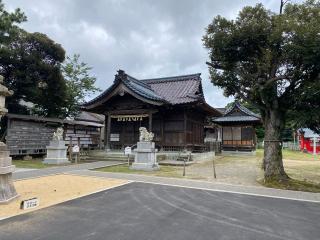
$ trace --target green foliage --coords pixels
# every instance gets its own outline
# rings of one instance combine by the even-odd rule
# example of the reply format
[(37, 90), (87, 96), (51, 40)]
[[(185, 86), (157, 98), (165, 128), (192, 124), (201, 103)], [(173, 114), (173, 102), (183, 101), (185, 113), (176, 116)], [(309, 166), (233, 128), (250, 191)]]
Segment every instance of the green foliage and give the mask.
[[(14, 90), (14, 95), (7, 100), (9, 112), (16, 113), (30, 113), (30, 107), (34, 106), (33, 112), (45, 116), (52, 116), (59, 117), (65, 115), (63, 108), (65, 104), (66, 94), (66, 85), (60, 70), (60, 64), (64, 61), (65, 53), (64, 49), (44, 34), (38, 33), (28, 33), (16, 25), (26, 20), (25, 15), (18, 9), (13, 13), (9, 13), (5, 10), (3, 5), (0, 0), (0, 74), (5, 77), (5, 83), (9, 89)], [(22, 100), (30, 104), (29, 108), (20, 104)]]
[(68, 116), (74, 116), (78, 113), (79, 109), (79, 105), (83, 103), (85, 99), (85, 97), (91, 94), (102, 90), (94, 86), (95, 82), (96, 82), (96, 78), (90, 75), (90, 71), (92, 68), (85, 63), (80, 61), (80, 55), (76, 54), (72, 58), (68, 57), (66, 61), (62, 67), (62, 72), (64, 77), (66, 81), (67, 89), (67, 98), (66, 111)]
[(203, 39), (205, 47), (209, 49), (211, 79), (214, 84), (223, 88), (226, 96), (234, 95), (238, 98), (242, 99), (255, 105), (264, 114), (265, 109), (276, 108), (285, 113), (289, 109), (293, 109), (302, 92), (311, 97), (307, 92), (310, 86), (319, 83), (320, 60), (320, 37), (319, 33), (320, 25), (320, 2), (311, 0), (301, 4), (287, 4), (282, 15), (278, 15), (267, 10), (261, 4), (251, 7), (243, 8), (236, 20), (228, 20), (220, 16), (216, 17), (208, 27), (207, 32)]
[(0, 50), (1, 52), (6, 50), (4, 44), (7, 44), (11, 42), (12, 38), (16, 36), (20, 29), (17, 25), (27, 20), (26, 16), (24, 14), (19, 8), (17, 9), (12, 13), (7, 12), (5, 9), (4, 5), (1, 0), (0, 1), (0, 40), (1, 46)]
[[(265, 173), (265, 179), (287, 179), (288, 177), (284, 170), (280, 143), (288, 112), (296, 113), (300, 111), (307, 113), (301, 109), (305, 104), (314, 105), (316, 110), (320, 108), (319, 94), (310, 90), (318, 86), (320, 81), (320, 0), (308, 0), (301, 4), (286, 3), (284, 10), (276, 14), (264, 8), (261, 3), (253, 7), (244, 7), (235, 20), (229, 20), (220, 16), (215, 17), (206, 30), (206, 34), (203, 38), (204, 45), (209, 51), (210, 62), (208, 62), (212, 82), (223, 89), (226, 96), (234, 95), (236, 99), (241, 99), (253, 105), (259, 109), (265, 129), (265, 147), (263, 166)], [(319, 123), (318, 112), (314, 118), (303, 117), (303, 123), (316, 127)], [(281, 5), (285, 2), (282, 0)]]
[(304, 127), (308, 127), (315, 131), (315, 132), (320, 133), (320, 113), (319, 109), (320, 95), (320, 82), (318, 82), (306, 87), (301, 92), (298, 99), (297, 99), (293, 110), (289, 111), (288, 116), (288, 124), (291, 128), (296, 129)]

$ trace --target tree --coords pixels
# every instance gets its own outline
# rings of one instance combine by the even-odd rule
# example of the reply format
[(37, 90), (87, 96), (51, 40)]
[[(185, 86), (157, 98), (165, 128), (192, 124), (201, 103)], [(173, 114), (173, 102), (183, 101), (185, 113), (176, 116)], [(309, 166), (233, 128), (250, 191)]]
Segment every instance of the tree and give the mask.
[[(5, 77), (5, 84), (14, 91), (14, 95), (7, 99), (9, 111), (13, 113), (29, 113), (30, 106), (34, 106), (34, 112), (40, 115), (47, 116), (53, 116), (58, 117), (64, 115), (63, 108), (66, 97), (66, 86), (60, 68), (61, 64), (64, 60), (65, 56), (65, 52), (63, 48), (45, 35), (40, 33), (29, 33), (18, 27), (18, 24), (26, 20), (25, 15), (18, 9), (13, 13), (9, 13), (4, 9), (4, 5), (0, 2), (0, 41), (1, 46), (0, 53), (0, 74)], [(22, 101), (30, 104), (29, 108), (21, 104)]]
[(294, 129), (302, 128), (303, 127), (307, 127), (320, 134), (320, 113), (319, 109), (320, 95), (320, 82), (307, 86), (305, 90), (302, 90), (294, 106), (294, 109), (289, 111), (288, 117), (290, 126)]
[(315, 0), (309, 0), (301, 4), (287, 3), (281, 10), (280, 14), (276, 14), (264, 8), (262, 4), (258, 4), (254, 7), (244, 7), (235, 20), (228, 20), (220, 16), (215, 17), (212, 23), (207, 27), (205, 36), (203, 37), (204, 45), (209, 51), (210, 62), (208, 62), (211, 79), (214, 84), (224, 89), (224, 93), (228, 96), (233, 95), (256, 106), (260, 111), (265, 131), (265, 138), (263, 166), (265, 181), (289, 179), (283, 168), (281, 145), (281, 132), (284, 127), (288, 110), (295, 110), (302, 95), (310, 97), (312, 102), (319, 106), (319, 101), (315, 99), (318, 95), (310, 93), (309, 89), (315, 85), (319, 86), (320, 58), (320, 2)]
[(79, 106), (85, 101), (85, 97), (97, 92), (101, 91), (100, 89), (94, 86), (95, 82), (96, 82), (96, 78), (90, 75), (90, 71), (92, 68), (85, 63), (80, 61), (80, 55), (74, 54), (72, 58), (68, 57), (62, 67), (62, 72), (64, 77), (66, 81), (67, 89), (67, 102), (65, 106), (66, 112), (68, 116), (75, 116), (79, 111)]

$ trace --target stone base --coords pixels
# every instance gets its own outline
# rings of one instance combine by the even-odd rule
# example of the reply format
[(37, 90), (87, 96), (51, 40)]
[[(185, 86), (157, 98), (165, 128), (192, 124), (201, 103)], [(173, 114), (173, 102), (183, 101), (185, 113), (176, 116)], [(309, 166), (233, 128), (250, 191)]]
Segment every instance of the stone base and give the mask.
[(61, 140), (51, 140), (49, 146), (45, 147), (47, 148), (47, 156), (44, 160), (43, 163), (46, 164), (53, 164), (57, 165), (62, 164), (67, 164), (71, 162), (66, 158), (67, 154), (67, 148), (65, 145), (65, 141)]
[(244, 155), (242, 156), (254, 156), (256, 155), (256, 151), (255, 150), (253, 151), (226, 151), (222, 150), (221, 153), (224, 156), (231, 156), (229, 155), (233, 156), (236, 155), (240, 156)]
[(135, 151), (135, 157), (134, 162), (131, 167), (131, 169), (137, 170), (150, 171), (159, 170), (160, 168), (157, 162), (156, 158), (156, 154), (155, 143), (153, 142), (137, 142), (137, 148), (133, 151)]
[(12, 178), (12, 174), (10, 173), (11, 174), (1, 175), (0, 176), (0, 204), (6, 204), (20, 196), (17, 193), (13, 184)]
[(18, 197), (18, 195), (15, 189), (12, 178), (12, 172), (13, 172), (15, 168), (12, 164), (12, 160), (10, 156), (9, 155), (9, 151), (6, 146), (6, 145), (1, 142), (0, 143), (0, 204), (5, 204)]
[(152, 171), (160, 170), (160, 166), (156, 163), (157, 164), (140, 163), (133, 163), (130, 168), (131, 169), (135, 170)]
[(62, 164), (68, 164), (71, 162), (67, 159), (69, 158), (45, 158), (43, 161), (44, 164), (53, 164), (57, 165)]

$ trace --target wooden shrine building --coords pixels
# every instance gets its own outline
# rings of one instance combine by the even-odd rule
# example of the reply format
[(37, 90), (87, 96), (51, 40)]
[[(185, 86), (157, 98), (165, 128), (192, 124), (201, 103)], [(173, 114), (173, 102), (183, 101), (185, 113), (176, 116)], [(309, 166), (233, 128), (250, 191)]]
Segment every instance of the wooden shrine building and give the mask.
[(100, 95), (82, 106), (83, 110), (91, 112), (105, 115), (105, 149), (122, 149), (127, 146), (131, 146), (137, 143), (139, 136), (139, 127), (143, 126), (152, 131), (155, 135), (154, 140), (158, 149), (166, 151), (173, 151), (185, 149), (193, 150), (204, 148), (204, 125), (207, 117), (216, 117), (221, 116), (221, 113), (206, 103), (203, 92), (200, 74), (195, 74), (180, 76), (139, 80), (130, 76), (123, 71), (119, 70), (112, 85)]
[(46, 146), (48, 146), (54, 132), (56, 131), (57, 127), (64, 127), (64, 139), (67, 145), (70, 144), (74, 145), (79, 144), (82, 149), (97, 149), (101, 147), (102, 143), (101, 132), (104, 125), (104, 121), (103, 116), (99, 116), (91, 113), (82, 112), (72, 120), (56, 118), (47, 118), (43, 117), (17, 114), (8, 114), (5, 116), (6, 122), (6, 130), (4, 135), (11, 156), (38, 155), (46, 155)]
[(213, 118), (212, 122), (222, 127), (222, 143), (221, 147), (223, 151), (254, 151), (256, 148), (256, 141), (255, 126), (261, 124), (261, 119), (259, 115), (254, 113), (240, 104), (237, 100), (232, 106), (225, 111), (222, 117)]

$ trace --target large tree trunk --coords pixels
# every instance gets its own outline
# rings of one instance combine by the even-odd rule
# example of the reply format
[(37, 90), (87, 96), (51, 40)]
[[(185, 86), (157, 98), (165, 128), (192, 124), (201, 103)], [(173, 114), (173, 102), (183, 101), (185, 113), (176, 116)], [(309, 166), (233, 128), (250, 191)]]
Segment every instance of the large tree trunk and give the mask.
[(283, 128), (284, 124), (284, 118), (282, 113), (277, 109), (273, 109), (271, 110), (267, 110), (265, 113), (263, 121), (264, 121), (265, 132), (264, 151), (263, 167), (264, 171), (264, 175), (265, 181), (276, 180), (278, 181), (288, 179), (288, 177), (284, 170), (282, 158), (282, 151), (281, 132)]

